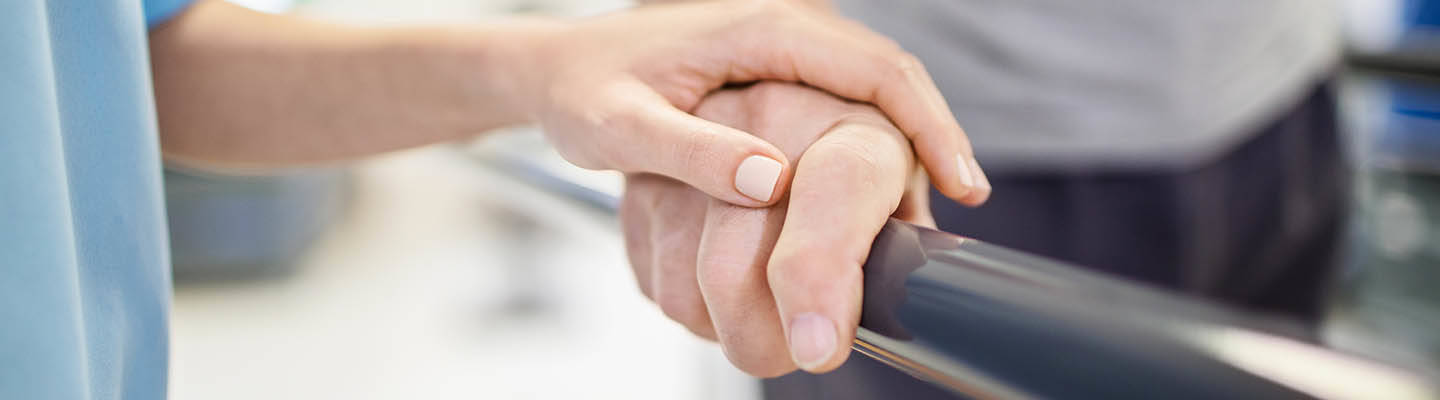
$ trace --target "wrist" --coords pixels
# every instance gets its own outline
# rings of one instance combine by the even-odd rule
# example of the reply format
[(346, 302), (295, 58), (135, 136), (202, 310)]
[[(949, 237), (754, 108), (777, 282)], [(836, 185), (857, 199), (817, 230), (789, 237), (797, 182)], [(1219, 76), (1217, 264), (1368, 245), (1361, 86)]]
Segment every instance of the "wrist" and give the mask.
[(480, 86), (492, 97), (494, 106), (503, 108), (521, 121), (535, 122), (547, 96), (550, 71), (555, 65), (548, 58), (555, 37), (560, 36), (567, 26), (557, 19), (532, 18), (520, 20), (483, 28), (485, 32), (474, 36), (473, 54), (476, 65), (484, 65)]

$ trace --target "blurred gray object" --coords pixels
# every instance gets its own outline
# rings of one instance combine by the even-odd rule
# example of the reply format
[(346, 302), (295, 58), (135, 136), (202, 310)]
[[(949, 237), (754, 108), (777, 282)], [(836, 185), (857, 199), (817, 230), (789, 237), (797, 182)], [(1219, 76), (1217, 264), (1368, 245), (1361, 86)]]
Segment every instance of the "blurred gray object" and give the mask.
[(174, 272), (176, 281), (248, 279), (284, 274), (292, 271), (303, 251), (339, 216), (344, 205), (347, 175), (342, 169), (308, 170), (268, 176), (224, 176), (166, 167), (165, 176), (166, 197)]

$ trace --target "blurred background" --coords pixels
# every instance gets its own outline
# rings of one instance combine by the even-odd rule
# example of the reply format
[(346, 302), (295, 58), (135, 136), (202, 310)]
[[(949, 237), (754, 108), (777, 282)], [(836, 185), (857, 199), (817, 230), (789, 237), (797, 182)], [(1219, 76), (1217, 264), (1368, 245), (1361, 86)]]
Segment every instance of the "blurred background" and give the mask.
[[(488, 134), (484, 140), (403, 151), (336, 167), (240, 177), (169, 168), (165, 175), (175, 274), (171, 395), (178, 399), (323, 398), (512, 398), (741, 399), (761, 397), (758, 383), (730, 367), (715, 345), (699, 340), (665, 317), (636, 290), (611, 208), (621, 183), (617, 175), (572, 169), (550, 150), (532, 127)], [(1346, 60), (1339, 86), (1339, 105), (1355, 181), (1347, 258), (1322, 329), (1327, 344), (1403, 364), (1435, 368), (1440, 358), (1440, 231), (1440, 0), (1338, 0), (1344, 13)], [(356, 23), (475, 22), (516, 14), (588, 15), (631, 6), (620, 0), (231, 0), (252, 8)]]
[[(178, 399), (316, 399), (489, 398), (740, 399), (756, 397), (759, 385), (733, 369), (714, 345), (701, 341), (667, 318), (636, 290), (615, 222), (608, 212), (536, 189), (523, 178), (499, 173), (482, 150), (459, 144), (400, 152), (329, 169), (289, 171), (272, 176), (229, 177), (168, 168), (165, 176), (176, 279), (172, 324), (171, 396)], [(356, 23), (474, 22), (517, 13), (560, 15), (592, 14), (629, 5), (622, 1), (580, 0), (313, 0), (309, 1), (253, 0), (236, 2), (262, 11), (285, 12)], [(546, 158), (543, 141), (525, 132), (495, 134), (493, 143)]]

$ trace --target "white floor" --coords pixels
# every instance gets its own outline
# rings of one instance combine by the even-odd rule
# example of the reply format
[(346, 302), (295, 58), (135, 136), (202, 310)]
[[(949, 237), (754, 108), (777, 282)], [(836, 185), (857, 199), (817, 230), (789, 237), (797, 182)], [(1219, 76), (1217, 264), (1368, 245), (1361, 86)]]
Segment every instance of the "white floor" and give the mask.
[(527, 189), (525, 185), (475, 166), (475, 162), (447, 148), (431, 148), (389, 155), (356, 167), (355, 193), (344, 220), (306, 255), (297, 272), (286, 279), (218, 285), (182, 285), (175, 290), (171, 392), (176, 399), (413, 399), (492, 398), (507, 399), (590, 398), (641, 399), (755, 398), (758, 385), (729, 366), (715, 345), (696, 339), (667, 319), (635, 289), (613, 218)]

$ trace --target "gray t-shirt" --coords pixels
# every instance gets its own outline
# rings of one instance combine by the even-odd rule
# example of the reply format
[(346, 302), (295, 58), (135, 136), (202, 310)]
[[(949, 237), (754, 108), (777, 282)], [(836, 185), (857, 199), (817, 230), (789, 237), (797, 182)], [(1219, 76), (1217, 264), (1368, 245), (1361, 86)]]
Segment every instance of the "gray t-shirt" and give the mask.
[(893, 38), (924, 61), (974, 143), (987, 170), (1181, 169), (1196, 166), (1224, 154), (1315, 87), (1317, 81), (1330, 73), (1338, 56), (1338, 22), (1330, 0), (835, 0), (838, 9)]

